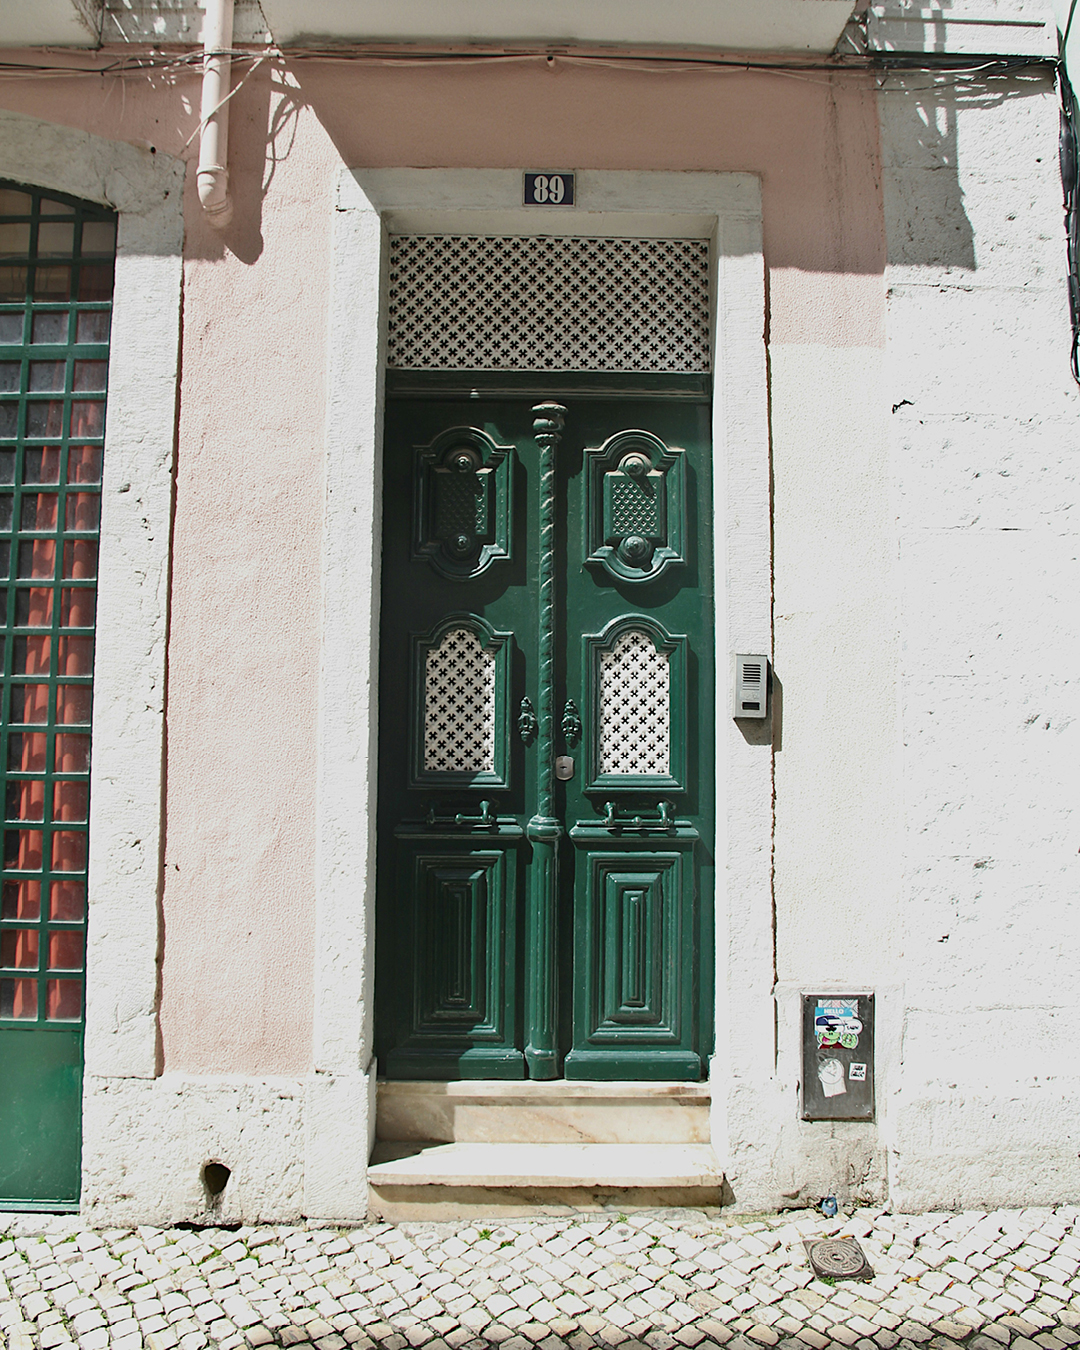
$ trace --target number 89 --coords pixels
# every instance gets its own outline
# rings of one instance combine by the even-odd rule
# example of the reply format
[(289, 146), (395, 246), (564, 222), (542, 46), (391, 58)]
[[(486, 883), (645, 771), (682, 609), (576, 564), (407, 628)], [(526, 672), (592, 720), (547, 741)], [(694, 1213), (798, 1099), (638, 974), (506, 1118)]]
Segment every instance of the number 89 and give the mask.
[(561, 175), (537, 175), (534, 181), (533, 196), (536, 203), (543, 204), (560, 204), (564, 198), (565, 192), (564, 180)]

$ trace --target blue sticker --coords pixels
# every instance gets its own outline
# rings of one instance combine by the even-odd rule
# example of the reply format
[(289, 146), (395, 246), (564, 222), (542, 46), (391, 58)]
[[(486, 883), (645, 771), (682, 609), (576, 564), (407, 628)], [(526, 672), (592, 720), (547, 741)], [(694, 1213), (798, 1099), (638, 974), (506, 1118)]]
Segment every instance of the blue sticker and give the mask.
[(818, 1001), (815, 1011), (815, 1035), (818, 1048), (838, 1046), (853, 1050), (858, 1047), (862, 1024), (858, 1017), (858, 999), (834, 999)]

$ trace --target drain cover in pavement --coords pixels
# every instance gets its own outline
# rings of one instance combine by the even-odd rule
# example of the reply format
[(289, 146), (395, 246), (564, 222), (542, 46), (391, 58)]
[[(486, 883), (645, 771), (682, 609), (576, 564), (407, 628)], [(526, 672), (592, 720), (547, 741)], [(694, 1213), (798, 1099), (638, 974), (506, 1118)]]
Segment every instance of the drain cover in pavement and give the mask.
[(805, 1245), (812, 1268), (817, 1276), (833, 1279), (872, 1279), (873, 1273), (858, 1242), (849, 1236), (808, 1242)]

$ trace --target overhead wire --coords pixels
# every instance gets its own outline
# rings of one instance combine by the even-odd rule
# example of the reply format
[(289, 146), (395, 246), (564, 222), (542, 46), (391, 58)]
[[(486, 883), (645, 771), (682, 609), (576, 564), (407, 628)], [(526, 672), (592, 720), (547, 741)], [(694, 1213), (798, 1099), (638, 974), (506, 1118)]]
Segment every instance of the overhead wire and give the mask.
[[(402, 66), (497, 63), (540, 61), (656, 70), (729, 70), (737, 72), (784, 73), (818, 72), (831, 74), (912, 71), (947, 74), (1005, 74), (1022, 68), (1055, 66), (1058, 58), (1041, 56), (953, 55), (918, 52), (858, 52), (823, 58), (764, 58), (581, 49), (569, 46), (534, 45), (496, 49), (459, 48), (428, 50), (357, 44), (349, 47), (280, 47), (269, 43), (256, 46), (234, 47), (216, 54), (229, 57), (233, 62), (261, 64), (272, 59), (288, 64), (310, 62)], [(152, 47), (147, 50), (115, 57), (106, 51), (92, 64), (0, 61), (0, 76), (55, 78), (69, 76), (103, 77), (202, 69), (203, 48), (181, 53)]]
[[(703, 71), (757, 73), (808, 79), (815, 75), (875, 74), (883, 87), (890, 74), (922, 74), (952, 80), (985, 80), (1026, 71), (1051, 71), (1057, 79), (1061, 101), (1059, 152), (1067, 238), (1069, 308), (1072, 333), (1069, 368), (1080, 385), (1080, 110), (1065, 68), (1065, 49), (1079, 1), (1072, 0), (1056, 56), (975, 54), (959, 56), (941, 53), (861, 50), (819, 58), (758, 58), (689, 53), (680, 54), (579, 49), (562, 44), (531, 44), (494, 49), (458, 48), (424, 50), (383, 44), (355, 44), (348, 47), (302, 46), (283, 48), (272, 43), (232, 48), (220, 52), (248, 69), (227, 98), (231, 98), (259, 67), (269, 61), (289, 67), (300, 63), (358, 64), (404, 68), (537, 61), (665, 73)], [(184, 52), (153, 47), (116, 56), (106, 51), (92, 64), (0, 61), (0, 79), (52, 79), (68, 77), (120, 78), (200, 72), (206, 53), (200, 48)]]

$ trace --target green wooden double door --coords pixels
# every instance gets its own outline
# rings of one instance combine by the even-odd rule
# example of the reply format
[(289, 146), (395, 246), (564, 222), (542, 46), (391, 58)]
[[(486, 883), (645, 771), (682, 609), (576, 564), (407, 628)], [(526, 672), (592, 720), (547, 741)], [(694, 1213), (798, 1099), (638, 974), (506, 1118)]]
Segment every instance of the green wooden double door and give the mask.
[(381, 1072), (395, 1079), (699, 1079), (712, 1043), (713, 624), (709, 407), (694, 397), (492, 395), (467, 398), (415, 393), (388, 397), (385, 441), (380, 710), (379, 911), (377, 938), (377, 1051)]

